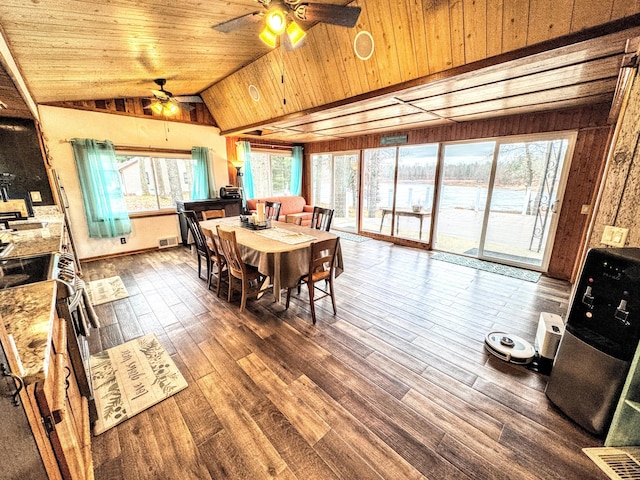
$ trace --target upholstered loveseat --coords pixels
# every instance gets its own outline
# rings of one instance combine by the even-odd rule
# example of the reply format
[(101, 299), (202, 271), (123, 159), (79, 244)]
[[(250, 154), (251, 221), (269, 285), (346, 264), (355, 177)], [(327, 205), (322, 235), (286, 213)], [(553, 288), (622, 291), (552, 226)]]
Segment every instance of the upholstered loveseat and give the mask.
[(287, 215), (301, 217), (302, 219), (302, 225), (310, 226), (313, 210), (313, 206), (306, 204), (306, 200), (301, 196), (273, 196), (275, 197), (256, 198), (247, 200), (247, 207), (250, 212), (256, 211), (256, 204), (259, 202), (263, 202), (268, 201), (281, 203), (280, 215), (278, 220), (284, 222)]

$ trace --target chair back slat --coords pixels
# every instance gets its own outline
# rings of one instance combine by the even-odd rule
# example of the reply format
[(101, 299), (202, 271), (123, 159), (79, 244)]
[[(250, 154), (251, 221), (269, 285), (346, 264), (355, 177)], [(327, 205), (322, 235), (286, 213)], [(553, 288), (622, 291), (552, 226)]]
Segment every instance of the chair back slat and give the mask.
[(324, 208), (316, 206), (314, 206), (311, 222), (311, 228), (328, 231), (330, 230), (332, 218), (334, 213), (333, 209)]
[(206, 241), (201, 229), (195, 212), (191, 210), (187, 210), (182, 213), (186, 220), (189, 229), (192, 235), (196, 249), (198, 253), (204, 255), (209, 256), (210, 254)]
[(328, 276), (332, 274), (335, 264), (336, 252), (338, 247), (339, 237), (334, 238), (336, 239), (330, 239), (314, 242), (310, 246), (310, 254), (309, 273), (312, 274), (320, 272), (324, 273), (326, 272)]
[(216, 210), (211, 210), (203, 211), (202, 214), (203, 220), (208, 220), (218, 218), (225, 218), (226, 214), (224, 209), (214, 209)]
[(241, 279), (245, 271), (245, 265), (242, 259), (237, 242), (235, 231), (228, 231), (221, 229), (217, 225), (218, 238), (227, 263), (227, 267), (233, 276)]
[(269, 219), (274, 221), (278, 221), (280, 214), (281, 206), (281, 202), (265, 201), (265, 219)]

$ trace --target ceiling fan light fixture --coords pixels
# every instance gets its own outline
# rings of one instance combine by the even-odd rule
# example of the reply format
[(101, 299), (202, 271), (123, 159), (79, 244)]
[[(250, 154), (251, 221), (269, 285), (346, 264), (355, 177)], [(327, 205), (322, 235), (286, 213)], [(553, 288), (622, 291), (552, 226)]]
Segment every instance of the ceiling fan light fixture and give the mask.
[(268, 26), (264, 26), (266, 27), (260, 32), (259, 37), (265, 44), (271, 48), (275, 48), (277, 44), (277, 40), (278, 36), (271, 31)]
[(268, 12), (265, 18), (265, 23), (267, 28), (276, 36), (282, 34), (285, 30), (287, 26), (286, 18), (286, 14), (281, 10), (277, 9), (273, 9)]
[(164, 109), (163, 109), (166, 115), (173, 115), (177, 113), (178, 113), (179, 109), (178, 105), (174, 104), (176, 103), (169, 102), (164, 105)]
[(179, 110), (179, 106), (172, 102), (168, 101), (163, 102), (159, 100), (152, 103), (149, 108), (158, 115), (168, 116), (175, 115)]
[(289, 40), (292, 47), (296, 47), (304, 38), (306, 36), (306, 32), (294, 21), (291, 21), (286, 29)]
[(162, 102), (156, 101), (150, 105), (151, 110), (155, 113), (159, 115), (162, 114), (163, 108)]

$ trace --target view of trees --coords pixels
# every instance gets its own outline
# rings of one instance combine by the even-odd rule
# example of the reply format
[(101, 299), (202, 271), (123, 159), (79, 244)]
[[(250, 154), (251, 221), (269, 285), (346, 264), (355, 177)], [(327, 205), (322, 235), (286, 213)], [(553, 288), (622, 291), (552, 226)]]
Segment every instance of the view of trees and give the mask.
[(251, 151), (251, 169), (253, 180), (254, 198), (259, 198), (277, 195), (285, 195), (290, 194), (291, 172), (291, 166), (292, 160), (291, 156), (285, 155), (272, 154), (267, 152), (259, 152)]
[(171, 158), (134, 155), (117, 155), (118, 162), (125, 200), (129, 211), (145, 211), (171, 207), (176, 205), (176, 201), (188, 199), (191, 194), (193, 179), (193, 160), (189, 158)]

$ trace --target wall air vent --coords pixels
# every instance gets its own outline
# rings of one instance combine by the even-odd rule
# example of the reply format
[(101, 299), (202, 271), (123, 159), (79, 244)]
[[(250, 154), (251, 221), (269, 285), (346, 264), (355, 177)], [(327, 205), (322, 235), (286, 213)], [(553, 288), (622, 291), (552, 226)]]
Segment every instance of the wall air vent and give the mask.
[(160, 238), (158, 240), (158, 245), (160, 249), (165, 248), (176, 246), (178, 245), (178, 237), (176, 236), (170, 236), (172, 237), (168, 237)]

